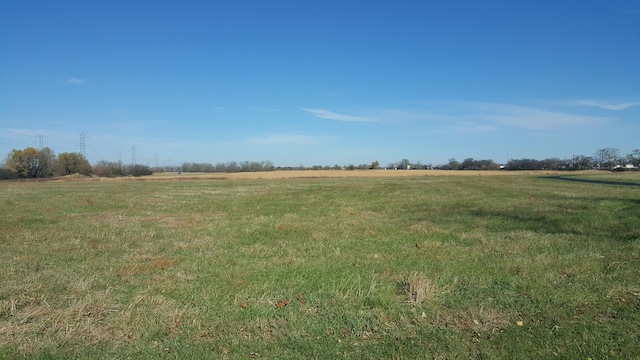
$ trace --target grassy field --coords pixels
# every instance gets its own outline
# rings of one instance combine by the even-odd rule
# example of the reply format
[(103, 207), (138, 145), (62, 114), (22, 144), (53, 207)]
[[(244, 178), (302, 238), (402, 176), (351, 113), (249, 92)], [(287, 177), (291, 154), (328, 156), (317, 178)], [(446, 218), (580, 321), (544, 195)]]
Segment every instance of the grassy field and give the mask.
[[(94, 181), (0, 182), (0, 358), (229, 358), (298, 359), (357, 358), (363, 359), (474, 358), (564, 358), (569, 359), (640, 358), (640, 188), (546, 179), (538, 174), (461, 172), (468, 176), (409, 176), (369, 176), (352, 177), (309, 172), (299, 176), (254, 175), (254, 179), (217, 180), (194, 175), (155, 177), (153, 182), (128, 179)], [(603, 180), (640, 183), (640, 173), (604, 175)], [(584, 179), (599, 179), (598, 174), (583, 174)]]

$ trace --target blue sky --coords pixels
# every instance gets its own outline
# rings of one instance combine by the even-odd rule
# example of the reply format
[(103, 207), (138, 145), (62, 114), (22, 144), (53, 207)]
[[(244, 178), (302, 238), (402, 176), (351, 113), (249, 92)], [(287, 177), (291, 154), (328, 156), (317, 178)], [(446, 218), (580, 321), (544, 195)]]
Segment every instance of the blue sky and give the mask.
[(85, 134), (85, 152), (89, 160), (131, 161), (134, 152), (137, 163), (167, 165), (185, 162), (272, 161), (277, 166), (359, 164), (378, 161), (383, 165), (404, 159), (442, 165), (450, 158), (492, 159), (500, 164), (510, 158), (542, 158), (592, 154), (601, 147), (616, 147), (624, 155), (640, 147), (640, 0), (444, 1), (372, 0), (222, 1), (55, 1), (7, 0), (0, 3), (0, 157), (17, 148), (48, 146), (57, 153), (80, 151), (81, 134)]

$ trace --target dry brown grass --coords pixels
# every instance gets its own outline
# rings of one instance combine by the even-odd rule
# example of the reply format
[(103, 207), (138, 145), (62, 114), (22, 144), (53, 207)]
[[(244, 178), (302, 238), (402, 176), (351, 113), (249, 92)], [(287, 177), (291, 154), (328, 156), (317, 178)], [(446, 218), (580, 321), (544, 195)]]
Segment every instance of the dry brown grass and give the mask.
[(401, 292), (408, 297), (410, 303), (420, 304), (433, 299), (443, 291), (437, 287), (437, 285), (423, 274), (415, 272), (410, 274), (409, 274), (405, 280), (401, 282)]
[(449, 314), (439, 314), (437, 323), (453, 328), (473, 332), (477, 336), (489, 333), (498, 332), (517, 322), (517, 318), (513, 319), (503, 312), (490, 308), (473, 308), (465, 312), (458, 313), (453, 316)]
[[(188, 177), (194, 177), (200, 179), (206, 178), (217, 179), (227, 179), (231, 180), (242, 179), (282, 179), (305, 178), (345, 178), (349, 177), (364, 178), (374, 178), (379, 177), (383, 178), (396, 177), (444, 176), (449, 176), (472, 175), (479, 176), (505, 174), (505, 172), (494, 171), (478, 172), (451, 171), (437, 170), (356, 170), (352, 171), (342, 170), (293, 170), (291, 171), (253, 172), (241, 173), (213, 174), (155, 175), (154, 178), (173, 179), (179, 179), (183, 176)], [(511, 174), (517, 174), (512, 171)]]
[[(191, 180), (257, 180), (294, 179), (307, 178), (311, 179), (324, 178), (388, 178), (433, 176), (437, 177), (462, 176), (510, 176), (535, 175), (539, 176), (552, 175), (568, 175), (566, 171), (543, 170), (539, 171), (513, 171), (497, 170), (475, 171), (427, 170), (279, 170), (277, 171), (255, 172), (223, 173), (156, 173), (150, 176), (134, 177), (120, 177), (112, 178), (74, 174), (62, 177), (37, 179), (28, 179), (8, 180), (7, 183), (16, 182), (69, 181), (137, 181), (172, 180), (186, 181)], [(570, 175), (603, 175), (604, 171), (596, 170), (571, 171)]]
[[(67, 296), (64, 305), (48, 302), (44, 296), (36, 297), (20, 296), (0, 302), (0, 314), (14, 320), (0, 323), (0, 345), (19, 344), (20, 351), (33, 351), (54, 344), (62, 344), (79, 341), (91, 344), (98, 343), (107, 339), (113, 339), (114, 328), (104, 320), (121, 310), (119, 306), (110, 301), (110, 288), (104, 291), (90, 293), (84, 296)], [(39, 334), (39, 340), (32, 339), (34, 332)]]
[[(60, 178), (61, 180), (82, 181), (80, 180), (121, 181), (185, 180), (248, 180), (265, 179), (265, 180), (311, 178), (383, 178), (406, 177), (441, 176), (509, 176), (536, 175), (554, 175), (563, 174), (567, 172), (551, 171), (462, 171), (438, 170), (290, 170), (285, 171), (251, 172), (233, 173), (186, 173), (182, 174), (172, 173), (158, 173), (151, 176), (138, 177), (106, 178), (87, 177), (79, 178), (75, 177), (70, 179)], [(601, 172), (593, 170), (594, 171), (580, 171), (570, 173), (574, 175), (602, 174)]]

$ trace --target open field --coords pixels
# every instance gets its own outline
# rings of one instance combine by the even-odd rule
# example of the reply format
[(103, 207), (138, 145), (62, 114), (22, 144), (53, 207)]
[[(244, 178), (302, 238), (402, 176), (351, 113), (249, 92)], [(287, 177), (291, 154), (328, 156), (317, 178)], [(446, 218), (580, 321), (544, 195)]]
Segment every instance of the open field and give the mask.
[[(525, 172), (503, 171), (460, 171), (438, 170), (293, 170), (291, 171), (249, 172), (235, 173), (163, 173), (155, 174), (151, 177), (139, 178), (146, 180), (168, 179), (177, 180), (203, 180), (207, 179), (236, 180), (279, 179), (306, 178), (385, 178), (410, 177), (441, 176), (512, 176), (535, 175), (549, 175), (566, 174), (566, 172), (550, 171), (535, 171)], [(602, 171), (583, 171), (574, 173), (581, 175), (603, 175)]]
[[(594, 358), (640, 358), (640, 188), (545, 179), (539, 173), (491, 172), (428, 172), (432, 177), (388, 170), (355, 172), (359, 177), (327, 176), (330, 172), (309, 172), (285, 180), (282, 172), (254, 174), (224, 174), (225, 180), (197, 174), (159, 175), (149, 178), (84, 181), (0, 182), (0, 358), (408, 358)], [(638, 173), (609, 174), (583, 173), (579, 178), (640, 183)], [(388, 176), (369, 177), (370, 173), (396, 173)]]

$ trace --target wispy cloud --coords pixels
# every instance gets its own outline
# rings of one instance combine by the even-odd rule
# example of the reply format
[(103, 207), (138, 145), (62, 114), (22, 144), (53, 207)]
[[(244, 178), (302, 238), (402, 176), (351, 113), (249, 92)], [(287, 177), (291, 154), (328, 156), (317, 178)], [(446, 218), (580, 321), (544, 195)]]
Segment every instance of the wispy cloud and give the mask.
[(378, 122), (381, 120), (373, 117), (359, 116), (355, 116), (336, 113), (328, 110), (322, 109), (300, 108), (300, 109), (310, 113), (319, 118), (339, 121), (350, 122)]
[(533, 100), (533, 102), (541, 104), (578, 107), (583, 106), (596, 107), (609, 110), (616, 111), (625, 110), (632, 107), (640, 105), (640, 101), (618, 102), (605, 101), (601, 100), (585, 99), (579, 99), (577, 100)]
[(70, 78), (70, 79), (66, 81), (66, 83), (71, 84), (85, 84), (87, 80), (78, 78), (73, 77), (75, 78)]
[(269, 134), (259, 137), (251, 137), (247, 139), (248, 143), (256, 145), (279, 145), (283, 144), (296, 145), (314, 145), (326, 143), (328, 140), (328, 138), (319, 136), (314, 136), (295, 134)]
[(493, 132), (501, 129), (497, 126), (489, 124), (484, 124), (473, 122), (462, 122), (450, 127), (449, 126), (449, 130), (454, 130), (459, 132), (468, 133), (480, 133)]
[(596, 125), (612, 119), (603, 117), (577, 115), (560, 112), (522, 106), (494, 103), (470, 102), (468, 103), (462, 103), (463, 110), (467, 116), (473, 119), (486, 120), (505, 126), (517, 127), (535, 130), (552, 130), (567, 126)]
[[(511, 127), (542, 131), (549, 130), (554, 130), (569, 126), (594, 126), (613, 120), (615, 118), (566, 112), (549, 109), (541, 104), (560, 105), (560, 102), (539, 102), (541, 106), (528, 106), (498, 103), (453, 101), (455, 102), (428, 102), (428, 109), (417, 110), (407, 109), (368, 109), (369, 116), (356, 116), (335, 113), (324, 109), (318, 109), (300, 108), (320, 118), (342, 121), (369, 122), (378, 122), (391, 124), (430, 123), (437, 127), (466, 132), (482, 132), (497, 131), (506, 127)], [(640, 104), (640, 103), (613, 103), (578, 101), (573, 101), (572, 105), (585, 105), (602, 107), (613, 110), (619, 110)], [(568, 105), (568, 101), (562, 104)]]
[(640, 101), (632, 102), (616, 103), (612, 103), (603, 101), (587, 100), (578, 100), (577, 104), (581, 105), (597, 107), (615, 111), (624, 110), (628, 108), (640, 105)]

